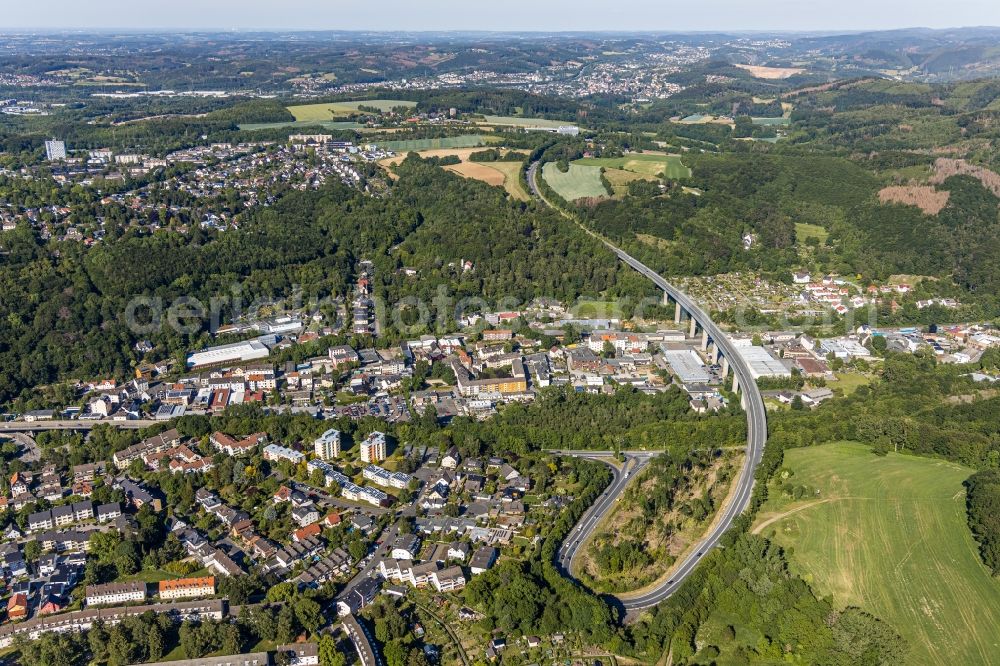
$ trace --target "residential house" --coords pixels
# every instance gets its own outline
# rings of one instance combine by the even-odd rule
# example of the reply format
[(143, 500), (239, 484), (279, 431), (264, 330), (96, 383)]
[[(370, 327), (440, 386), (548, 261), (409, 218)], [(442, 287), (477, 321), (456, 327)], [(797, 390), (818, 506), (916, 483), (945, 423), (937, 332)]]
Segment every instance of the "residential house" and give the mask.
[(438, 592), (445, 592), (457, 590), (464, 588), (466, 584), (466, 578), (460, 566), (452, 566), (441, 570), (432, 571), (430, 575), (431, 583)]
[(7, 616), (10, 621), (18, 621), (26, 618), (28, 614), (28, 598), (26, 594), (22, 593), (16, 593), (8, 600), (7, 607)]
[(141, 581), (111, 583), (96, 585), (87, 585), (86, 590), (86, 606), (129, 603), (135, 601), (145, 601), (147, 594), (146, 583)]
[(318, 666), (319, 662), (319, 657), (318, 644), (313, 642), (306, 642), (276, 646), (276, 654), (283, 655), (288, 666)]
[(338, 613), (341, 617), (355, 613), (371, 603), (375, 598), (378, 593), (382, 583), (376, 578), (367, 578), (347, 591), (337, 603)]
[(471, 548), (466, 542), (453, 542), (448, 546), (447, 557), (451, 560), (456, 560), (464, 562), (469, 555)]
[(97, 507), (97, 519), (99, 523), (104, 523), (112, 521), (122, 515), (121, 507), (119, 503), (116, 502), (112, 503), (104, 504)]
[(304, 461), (306, 457), (302, 453), (289, 448), (280, 446), (276, 444), (269, 444), (263, 448), (263, 456), (266, 460), (275, 461), (286, 460), (294, 464), (298, 464)]
[(312, 503), (299, 506), (293, 508), (291, 514), (292, 519), (301, 527), (317, 522), (320, 517), (319, 511)]
[(128, 479), (122, 479), (118, 485), (135, 508), (140, 509), (143, 505), (148, 505), (158, 512), (163, 509), (162, 500), (141, 484), (132, 481)]
[(493, 566), (498, 556), (498, 552), (496, 548), (484, 545), (477, 549), (473, 555), (469, 563), (471, 574), (476, 575), (485, 572)]
[(160, 581), (158, 585), (158, 593), (161, 600), (173, 600), (177, 599), (210, 596), (215, 595), (215, 577), (211, 576), (194, 577)]
[(414, 558), (419, 550), (420, 545), (420, 541), (419, 537), (413, 534), (403, 534), (396, 537), (393, 542), (390, 557), (399, 560), (410, 560)]
[(441, 461), (441, 467), (449, 469), (456, 469), (461, 461), (462, 459), (457, 447), (453, 446), (448, 449)]

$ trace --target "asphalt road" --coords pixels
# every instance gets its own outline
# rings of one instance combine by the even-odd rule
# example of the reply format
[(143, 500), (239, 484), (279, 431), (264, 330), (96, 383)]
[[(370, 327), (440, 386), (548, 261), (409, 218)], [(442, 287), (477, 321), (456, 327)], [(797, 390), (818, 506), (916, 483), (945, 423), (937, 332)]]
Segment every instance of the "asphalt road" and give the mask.
[(540, 162), (533, 162), (529, 167), (526, 176), (527, 181), (532, 194), (537, 198), (544, 201), (544, 200), (537, 186), (536, 177)]
[(100, 424), (105, 424), (124, 429), (141, 429), (164, 422), (153, 420), (136, 420), (120, 421), (106, 420), (72, 419), (70, 420), (45, 420), (30, 422), (20, 421), (0, 422), (0, 433), (7, 432), (28, 432), (52, 430), (89, 430)]
[(565, 575), (570, 575), (572, 562), (578, 554), (582, 545), (586, 542), (604, 517), (611, 509), (632, 478), (646, 466), (655, 453), (637, 454), (626, 453), (621, 470), (607, 461), (607, 456), (614, 455), (610, 452), (580, 452), (556, 451), (560, 454), (597, 459), (608, 464), (612, 469), (613, 481), (597, 500), (583, 515), (563, 544), (558, 555), (558, 562)]
[(338, 600), (346, 597), (349, 592), (358, 584), (372, 575), (372, 572), (377, 570), (379, 562), (391, 552), (392, 544), (398, 534), (398, 528), (394, 524), (387, 527), (380, 535), (377, 541), (382, 545), (376, 545), (371, 556), (362, 566), (357, 573), (344, 587), (340, 594), (334, 599), (334, 603)]
[(26, 463), (32, 463), (40, 460), (40, 450), (35, 440), (30, 434), (22, 432), (15, 432), (8, 435), (21, 446), (21, 451), (19, 456), (22, 461)]
[[(677, 565), (670, 579), (636, 596), (621, 595), (618, 600), (626, 612), (635, 611), (654, 606), (669, 597), (693, 571), (705, 554), (715, 547), (735, 520), (747, 507), (752, 495), (755, 471), (761, 460), (767, 437), (766, 413), (763, 399), (749, 368), (733, 344), (718, 326), (685, 294), (668, 282), (660, 275), (621, 249), (581, 225), (586, 232), (599, 239), (623, 261), (667, 293), (706, 331), (709, 337), (718, 347), (739, 380), (743, 393), (744, 408), (747, 416), (747, 453), (744, 464), (736, 480), (732, 498), (717, 517), (711, 530), (697, 546), (695, 551)], [(527, 178), (532, 191), (541, 200), (535, 181), (538, 167), (537, 161), (529, 167)]]

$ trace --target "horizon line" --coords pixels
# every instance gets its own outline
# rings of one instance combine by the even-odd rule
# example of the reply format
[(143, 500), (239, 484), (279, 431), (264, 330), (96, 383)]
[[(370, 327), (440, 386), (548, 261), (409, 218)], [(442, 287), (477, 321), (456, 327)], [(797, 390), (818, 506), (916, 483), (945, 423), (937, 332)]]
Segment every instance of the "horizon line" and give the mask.
[(1000, 25), (962, 25), (945, 27), (907, 26), (884, 28), (875, 27), (831, 28), (816, 29), (808, 28), (713, 29), (611, 29), (589, 28), (543, 30), (535, 28), (507, 28), (494, 30), (473, 28), (417, 29), (354, 28), (324, 28), (292, 27), (284, 28), (262, 27), (181, 26), (165, 27), (70, 27), (66, 26), (40, 27), (23, 26), (19, 27), (0, 26), (0, 34), (15, 33), (66, 33), (99, 35), (109, 33), (164, 34), (202, 33), (235, 34), (243, 33), (264, 34), (298, 33), (303, 34), (337, 33), (354, 34), (417, 35), (456, 34), (518, 35), (589, 34), (616, 35), (708, 35), (715, 34), (738, 35), (828, 35), (912, 31), (1000, 30)]

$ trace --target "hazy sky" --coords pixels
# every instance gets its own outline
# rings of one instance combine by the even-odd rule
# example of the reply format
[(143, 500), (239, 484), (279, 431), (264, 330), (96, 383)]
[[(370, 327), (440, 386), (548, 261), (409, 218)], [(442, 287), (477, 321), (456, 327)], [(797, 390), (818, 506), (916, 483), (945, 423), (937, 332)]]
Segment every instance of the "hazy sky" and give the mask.
[(740, 0), (507, 0), (496, 2), (479, 0), (4, 0), (0, 28), (121, 28), (144, 29), (213, 28), (236, 29), (485, 30), (808, 30), (876, 29), (906, 27), (944, 27), (1000, 25), (1000, 0), (771, 0), (767, 2)]

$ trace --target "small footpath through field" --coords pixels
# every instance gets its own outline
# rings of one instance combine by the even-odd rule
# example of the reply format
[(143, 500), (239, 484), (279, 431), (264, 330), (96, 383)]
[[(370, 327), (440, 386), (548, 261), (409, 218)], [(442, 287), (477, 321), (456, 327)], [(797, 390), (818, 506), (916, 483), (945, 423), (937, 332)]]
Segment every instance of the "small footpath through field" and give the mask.
[[(792, 567), (822, 595), (831, 595), (836, 607), (858, 606), (889, 622), (907, 640), (910, 649), (906, 664), (1000, 664), (1000, 584), (982, 564), (966, 521), (964, 481), (973, 470), (941, 460), (892, 453), (884, 457), (874, 456), (866, 446), (855, 443), (838, 443), (786, 451), (784, 467), (791, 475), (777, 474), (755, 528), (789, 550)], [(791, 500), (781, 486), (803, 486), (809, 489), (803, 500)]]

